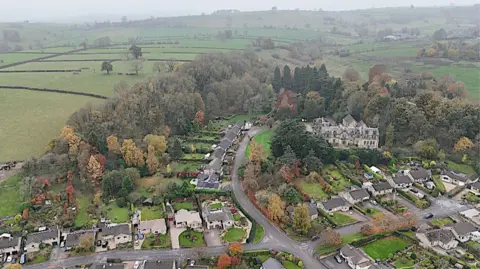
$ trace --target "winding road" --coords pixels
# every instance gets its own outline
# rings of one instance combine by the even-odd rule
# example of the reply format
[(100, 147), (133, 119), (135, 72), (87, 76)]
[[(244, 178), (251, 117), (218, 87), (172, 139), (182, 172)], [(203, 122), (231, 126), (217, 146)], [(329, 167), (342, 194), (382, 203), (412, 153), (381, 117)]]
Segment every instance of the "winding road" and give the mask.
[[(244, 160), (245, 152), (249, 139), (264, 129), (260, 128), (252, 128), (241, 142), (237, 151), (232, 174), (232, 185), (235, 196), (240, 204), (258, 223), (264, 227), (265, 234), (261, 242), (257, 244), (245, 244), (244, 249), (249, 250), (274, 249), (291, 253), (303, 261), (305, 268), (312, 269), (328, 269), (314, 257), (314, 250), (317, 242), (301, 243), (290, 238), (269, 221), (249, 200), (241, 187), (240, 180), (237, 173)], [(76, 265), (94, 263), (105, 263), (108, 258), (112, 259), (133, 260), (152, 260), (185, 259), (196, 254), (196, 249), (167, 249), (165, 250), (142, 250), (112, 251), (94, 254), (87, 256), (71, 257), (61, 260), (22, 266), (26, 269), (34, 269), (57, 268), (71, 267)], [(215, 256), (225, 252), (227, 249), (223, 247), (202, 247), (201, 250), (205, 255)], [(360, 227), (346, 227), (344, 231), (338, 231), (342, 234), (352, 233), (352, 229), (358, 231)]]

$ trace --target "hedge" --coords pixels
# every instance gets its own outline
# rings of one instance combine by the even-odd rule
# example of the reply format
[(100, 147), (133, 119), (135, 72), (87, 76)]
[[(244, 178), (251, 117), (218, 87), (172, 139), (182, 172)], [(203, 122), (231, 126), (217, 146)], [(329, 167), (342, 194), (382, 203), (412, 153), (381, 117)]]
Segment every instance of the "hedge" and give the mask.
[(190, 138), (192, 139), (188, 139), (184, 142), (194, 142), (198, 143), (217, 144), (221, 141), (219, 140), (212, 140), (204, 139), (200, 139)]
[(0, 88), (5, 89), (18, 89), (25, 90), (40, 91), (58, 93), (76, 95), (86, 96), (101, 99), (107, 99), (107, 97), (102, 95), (94, 94), (90, 93), (78, 92), (63, 90), (54, 89), (40, 88), (29, 87), (21, 86), (8, 86), (0, 85)]
[(439, 195), (439, 191), (434, 191), (438, 188), (434, 188), (434, 190), (429, 190), (420, 184), (416, 183), (415, 182), (414, 186), (421, 190), (425, 193), (432, 195), (434, 197), (438, 197)]
[(214, 189), (195, 189), (194, 192), (200, 194), (216, 194), (222, 196), (231, 196), (231, 191), (218, 190)]
[(191, 162), (204, 163), (208, 163), (212, 160), (204, 159), (192, 159), (180, 158), (182, 159), (178, 159), (178, 161), (185, 162)]
[(40, 73), (44, 72), (45, 73), (64, 72), (81, 72), (81, 70), (79, 69), (50, 69), (46, 70), (0, 70), (0, 73)]
[(331, 223), (333, 227), (336, 227), (337, 226), (333, 219), (331, 217), (328, 213), (319, 208), (318, 210), (319, 214), (326, 218), (329, 223), (330, 221), (330, 225)]
[(392, 232), (381, 232), (383, 233), (374, 234), (370, 236), (358, 239), (351, 242), (350, 243), (351, 246), (358, 248), (363, 246), (380, 239), (388, 236), (392, 234)]
[(253, 250), (251, 251), (245, 251), (243, 254), (243, 256), (256, 257), (262, 255), (271, 255), (271, 251), (269, 250)]
[(363, 209), (356, 205), (353, 205), (354, 209), (355, 209), (365, 215), (367, 215), (365, 211)]
[(451, 198), (455, 196), (465, 189), (465, 186), (456, 186), (456, 187), (449, 191), (447, 194), (448, 197)]
[(251, 216), (248, 212), (244, 210), (242, 206), (240, 205), (233, 192), (231, 192), (231, 197), (234, 203), (241, 212), (249, 219), (252, 224), (252, 229), (251, 229), (248, 237), (246, 242), (248, 243), (252, 243), (254, 240), (256, 232), (257, 226), (257, 222)]
[(480, 258), (480, 250), (469, 245), (465, 243), (461, 242), (460, 241), (459, 246), (465, 249), (470, 253), (474, 255), (476, 258)]
[[(402, 190), (398, 190), (397, 192), (404, 197), (413, 203), (416, 207), (420, 208), (417, 206), (417, 200), (423, 200), (427, 202), (428, 202), (428, 207), (425, 207), (428, 208), (431, 204), (431, 202), (426, 196), (422, 199), (419, 198), (403, 191)], [(425, 209), (423, 208), (421, 208), (421, 209)]]

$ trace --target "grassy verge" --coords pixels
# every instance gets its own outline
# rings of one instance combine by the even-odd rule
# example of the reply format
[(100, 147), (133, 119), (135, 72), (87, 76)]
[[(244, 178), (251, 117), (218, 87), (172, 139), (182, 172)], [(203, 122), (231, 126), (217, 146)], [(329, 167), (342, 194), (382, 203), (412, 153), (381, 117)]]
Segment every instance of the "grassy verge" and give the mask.
[[(265, 130), (253, 137), (253, 141), (254, 141), (260, 145), (263, 150), (263, 156), (266, 158), (270, 156), (271, 154), (270, 143), (271, 145), (271, 140), (273, 136), (273, 130), (268, 129), (270, 130)], [(245, 155), (248, 157), (250, 154), (250, 143), (246, 148)]]
[(262, 226), (258, 224), (257, 223), (257, 227), (255, 232), (254, 243), (258, 243), (263, 239), (264, 235), (264, 230), (263, 226)]
[(443, 184), (442, 180), (438, 179), (436, 179), (435, 178), (434, 183), (436, 187), (440, 192), (445, 193), (446, 191), (445, 185)]

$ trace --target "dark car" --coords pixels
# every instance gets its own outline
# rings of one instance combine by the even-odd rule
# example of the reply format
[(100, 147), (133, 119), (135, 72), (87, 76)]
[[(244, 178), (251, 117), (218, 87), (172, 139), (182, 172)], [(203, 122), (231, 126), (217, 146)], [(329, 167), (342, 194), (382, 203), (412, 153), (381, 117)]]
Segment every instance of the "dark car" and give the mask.
[(342, 259), (341, 259), (340, 255), (335, 255), (335, 257), (334, 257), (337, 262), (338, 263), (342, 263)]
[(429, 214), (426, 214), (424, 218), (426, 219), (430, 219), (434, 217), (435, 216), (431, 213), (427, 213)]
[(102, 245), (102, 241), (101, 240), (97, 240), (96, 245), (98, 247), (100, 247)]
[(314, 241), (320, 238), (318, 235), (314, 235), (316, 236), (312, 236), (311, 241)]

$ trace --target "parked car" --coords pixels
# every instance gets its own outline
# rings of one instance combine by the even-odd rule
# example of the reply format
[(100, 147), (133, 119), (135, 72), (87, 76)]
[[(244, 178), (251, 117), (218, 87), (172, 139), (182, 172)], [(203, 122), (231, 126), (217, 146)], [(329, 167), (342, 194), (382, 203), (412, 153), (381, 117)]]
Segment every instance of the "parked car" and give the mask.
[(22, 254), (20, 258), (20, 264), (25, 264), (26, 260), (26, 254)]
[(335, 259), (337, 262), (338, 263), (342, 263), (342, 257), (341, 259), (340, 255), (335, 255)]
[(196, 265), (195, 264), (195, 260), (191, 260), (189, 265), (192, 266)]
[(101, 240), (97, 240), (96, 245), (98, 247), (100, 247), (102, 245), (102, 241)]
[(434, 217), (435, 216), (431, 213), (429, 213), (425, 215), (424, 218), (426, 219), (430, 219)]
[(12, 261), (12, 256), (8, 256), (6, 260), (7, 263), (11, 263)]
[(140, 266), (140, 261), (136, 261), (134, 265), (133, 269), (138, 269)]
[(311, 241), (314, 241), (320, 238), (320, 236), (316, 235), (314, 236), (312, 236)]

